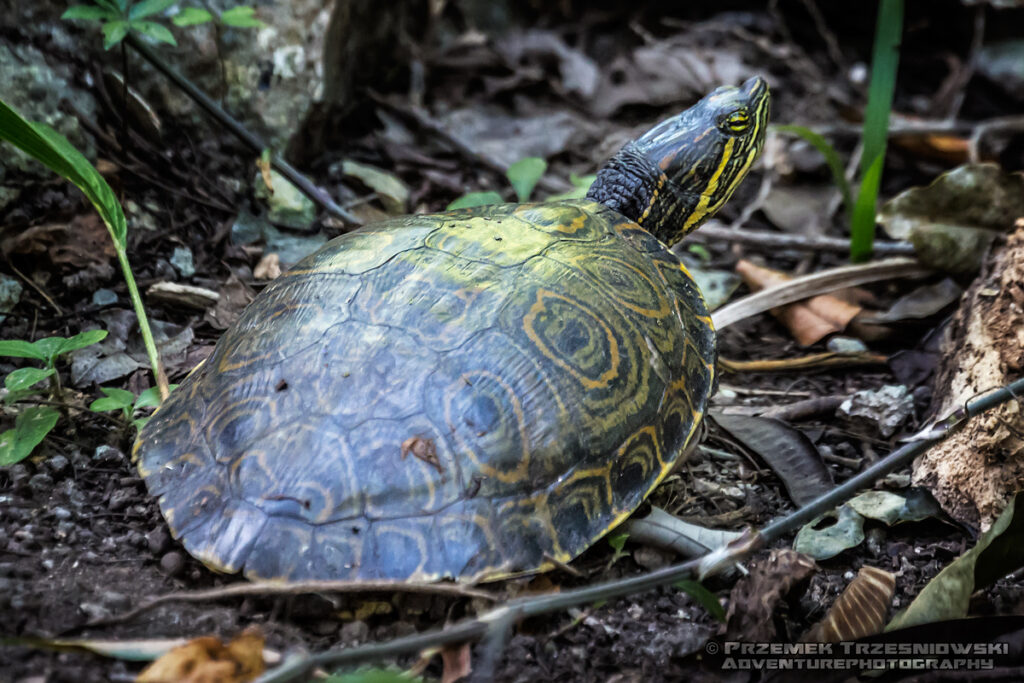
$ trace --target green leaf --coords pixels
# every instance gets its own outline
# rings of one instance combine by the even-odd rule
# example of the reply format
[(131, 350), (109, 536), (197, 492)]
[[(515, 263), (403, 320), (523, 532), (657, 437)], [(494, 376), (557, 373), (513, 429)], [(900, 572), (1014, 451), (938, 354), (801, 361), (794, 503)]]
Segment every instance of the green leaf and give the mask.
[(102, 341), (108, 334), (106, 330), (96, 329), (82, 332), (70, 338), (63, 340), (57, 355), (60, 355), (81, 349)]
[(121, 16), (125, 8), (122, 3), (116, 2), (113, 0), (94, 0), (96, 4), (111, 10), (115, 16)]
[(51, 368), (44, 369), (31, 367), (27, 367), (18, 369), (10, 373), (5, 379), (5, 387), (11, 393), (23, 391), (33, 386), (39, 382), (54, 374), (55, 370)]
[(60, 134), (46, 125), (27, 121), (0, 99), (0, 140), (6, 140), (78, 187), (94, 205), (110, 232), (116, 247), (123, 251), (125, 247), (127, 226), (122, 209), (109, 185), (81, 153), (77, 150)]
[(95, 400), (89, 405), (89, 409), (94, 412), (102, 412), (120, 410), (128, 410), (132, 408), (135, 400), (135, 395), (131, 392), (120, 388), (100, 387), (100, 389), (106, 396)]
[(774, 125), (775, 130), (784, 133), (791, 133), (799, 136), (813, 146), (823, 156), (832, 175), (833, 181), (841, 192), (847, 213), (852, 215), (853, 207), (853, 202), (851, 189), (845, 175), (844, 165), (837, 150), (822, 136), (806, 127), (797, 125)]
[(0, 356), (37, 359), (36, 360), (46, 361), (47, 357), (32, 343), (22, 340), (0, 340)]
[(102, 20), (107, 21), (117, 19), (120, 14), (115, 10), (97, 6), (77, 5), (69, 8), (61, 15), (61, 19), (66, 20), (82, 19), (83, 20)]
[(617, 555), (622, 552), (626, 541), (629, 537), (629, 533), (620, 533), (609, 536), (608, 541), (609, 544)]
[(724, 623), (726, 620), (726, 614), (717, 597), (701, 584), (699, 582), (691, 580), (682, 580), (672, 585), (676, 588), (688, 594), (702, 606), (710, 614), (718, 621)]
[(130, 25), (128, 21), (124, 20), (116, 20), (105, 23), (102, 27), (102, 31), (104, 36), (104, 49), (108, 50), (120, 42), (127, 35)]
[(956, 559), (925, 585), (904, 612), (898, 613), (886, 627), (886, 631), (906, 628), (921, 624), (955, 619), (967, 616), (972, 594), (1024, 566), (1024, 507), (1015, 505), (1024, 499), (1018, 494), (1007, 506), (996, 521), (978, 540), (976, 545)]
[(862, 179), (860, 188), (854, 208), (851, 224), (851, 241), (850, 246), (851, 260), (855, 262), (866, 260), (871, 254), (873, 250), (873, 243), (876, 226), (876, 202), (884, 161), (884, 153), (878, 155), (868, 169)]
[(142, 0), (130, 8), (128, 15), (129, 19), (134, 21), (163, 11), (179, 0)]
[(564, 192), (549, 196), (547, 200), (554, 201), (558, 201), (568, 199), (580, 199), (585, 198), (591, 186), (596, 179), (596, 175), (592, 175), (579, 176), (574, 173), (570, 173), (570, 181), (573, 185), (573, 189)]
[(211, 13), (204, 9), (191, 7), (187, 7), (172, 18), (172, 22), (177, 26), (182, 27), (204, 24), (212, 21), (213, 17)]
[(168, 28), (159, 23), (148, 21), (137, 21), (131, 23), (131, 28), (148, 37), (161, 42), (173, 45), (177, 45), (176, 40)]
[(471, 192), (455, 200), (448, 205), (446, 210), (450, 210), (488, 205), (499, 204), (503, 203), (504, 199), (497, 192), (489, 191)]
[(123, 13), (127, 8), (129, 0), (115, 0), (117, 6)]
[(29, 456), (35, 448), (55, 426), (61, 414), (55, 409), (48, 406), (35, 406), (26, 409), (16, 418), (15, 427), (0, 435), (0, 466), (6, 466), (19, 462)]
[(69, 340), (63, 337), (48, 337), (36, 341), (32, 344), (41, 355), (48, 366), (52, 366), (56, 357), (60, 355), (62, 346)]
[(507, 177), (513, 187), (520, 202), (528, 201), (536, 185), (547, 169), (547, 163), (544, 159), (537, 157), (527, 157), (511, 165), (506, 172)]
[[(158, 387), (152, 387), (141, 392), (133, 405), (133, 411), (145, 408), (155, 408), (159, 406), (161, 402)], [(168, 389), (172, 391), (178, 387), (178, 384), (171, 384)]]
[(222, 13), (220, 17), (221, 22), (228, 26), (239, 28), (262, 28), (266, 25), (255, 16), (255, 9), (247, 6), (239, 6), (230, 9)]
[(874, 40), (868, 102), (865, 112), (862, 137), (863, 150), (861, 160), (861, 185), (851, 221), (851, 260), (860, 261), (869, 257), (873, 247), (875, 223), (875, 210), (887, 143), (887, 133), (899, 58), (899, 47), (902, 30), (903, 12), (903, 0), (880, 0)]

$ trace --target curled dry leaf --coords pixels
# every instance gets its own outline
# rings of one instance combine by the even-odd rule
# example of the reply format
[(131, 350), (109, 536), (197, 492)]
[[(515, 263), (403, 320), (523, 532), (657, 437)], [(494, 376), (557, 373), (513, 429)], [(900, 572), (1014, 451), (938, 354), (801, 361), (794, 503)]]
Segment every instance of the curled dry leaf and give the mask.
[(272, 280), (281, 275), (282, 271), (280, 259), (278, 253), (270, 253), (264, 255), (256, 266), (253, 271), (253, 277), (258, 280)]
[(258, 629), (250, 628), (226, 645), (219, 638), (212, 636), (200, 637), (168, 652), (142, 671), (136, 679), (136, 683), (243, 683), (253, 680), (264, 671), (263, 647), (264, 639)]
[(727, 640), (763, 642), (773, 640), (775, 633), (773, 614), (776, 605), (795, 586), (817, 570), (817, 564), (809, 557), (789, 549), (773, 549), (766, 559), (751, 564), (749, 574), (738, 581), (730, 595), (725, 634)]
[[(803, 346), (808, 346), (831, 334), (843, 331), (851, 320), (863, 309), (859, 306), (849, 303), (833, 295), (819, 295), (801, 302), (782, 306), (772, 309), (772, 313), (790, 332), (796, 341)], [(736, 264), (736, 270), (752, 290), (757, 291), (792, 279), (787, 274), (758, 266), (746, 260), (742, 260)]]
[(880, 569), (866, 566), (860, 569), (857, 576), (845, 589), (829, 610), (824, 619), (813, 627), (801, 638), (801, 642), (832, 642), (849, 641), (881, 633), (895, 593), (895, 575)]

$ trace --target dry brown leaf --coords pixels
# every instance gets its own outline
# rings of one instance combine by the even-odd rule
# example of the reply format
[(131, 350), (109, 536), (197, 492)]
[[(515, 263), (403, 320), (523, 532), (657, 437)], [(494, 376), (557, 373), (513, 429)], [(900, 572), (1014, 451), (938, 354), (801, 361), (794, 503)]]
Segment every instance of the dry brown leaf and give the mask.
[(778, 602), (798, 583), (818, 569), (817, 565), (809, 556), (787, 549), (773, 549), (767, 558), (751, 565), (749, 574), (738, 581), (730, 595), (725, 631), (725, 639), (735, 641), (766, 642), (773, 640), (775, 633), (773, 613)]
[(970, 143), (967, 139), (947, 134), (931, 134), (897, 135), (889, 139), (892, 144), (905, 150), (920, 158), (938, 160), (953, 164), (959, 164), (968, 162)]
[(116, 255), (110, 236), (100, 218), (95, 214), (85, 214), (73, 218), (70, 223), (53, 223), (34, 226), (18, 233), (4, 240), (0, 248), (5, 255), (11, 254), (48, 253), (52, 262), (58, 265), (67, 265), (79, 269), (111, 261)]
[(272, 280), (280, 276), (282, 272), (280, 258), (277, 253), (270, 253), (264, 255), (253, 270), (253, 277), (258, 280)]
[(471, 649), (469, 642), (442, 648), (441, 653), (443, 668), (441, 683), (455, 683), (468, 677), (472, 671), (471, 660)]
[(250, 628), (226, 645), (218, 638), (213, 636), (200, 637), (168, 652), (143, 670), (136, 679), (136, 683), (243, 683), (253, 680), (264, 672), (263, 648), (265, 639), (257, 628)]
[(877, 568), (864, 566), (860, 569), (858, 574), (837, 599), (829, 610), (824, 619), (810, 629), (800, 641), (805, 642), (832, 642), (851, 641), (881, 633), (885, 625), (887, 613), (894, 597), (895, 587), (895, 575)]
[(252, 290), (235, 276), (231, 275), (218, 292), (219, 298), (214, 306), (208, 310), (204, 318), (208, 322), (216, 329), (227, 329), (237, 320), (243, 309), (255, 298)]
[[(833, 294), (813, 297), (804, 301), (774, 308), (771, 312), (790, 332), (798, 343), (803, 346), (810, 346), (830, 334), (842, 332), (851, 320), (862, 310), (860, 306), (849, 303)], [(784, 273), (759, 266), (745, 260), (737, 262), (735, 270), (753, 292), (790, 280), (791, 277)]]

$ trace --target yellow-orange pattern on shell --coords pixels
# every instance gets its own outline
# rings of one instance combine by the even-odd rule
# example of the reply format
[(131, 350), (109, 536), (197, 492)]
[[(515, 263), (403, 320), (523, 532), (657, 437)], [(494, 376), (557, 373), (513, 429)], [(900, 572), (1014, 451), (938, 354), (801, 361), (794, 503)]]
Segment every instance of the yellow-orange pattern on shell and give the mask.
[(599, 204), (583, 200), (533, 205), (508, 205), (394, 219), (337, 238), (270, 284), (219, 343), (210, 359), (184, 382), (146, 426), (136, 444), (135, 461), (179, 540), (212, 568), (256, 578), (493, 579), (569, 561), (631, 513), (678, 460), (697, 428), (714, 384), (715, 336), (697, 287), (675, 257), (646, 231)]

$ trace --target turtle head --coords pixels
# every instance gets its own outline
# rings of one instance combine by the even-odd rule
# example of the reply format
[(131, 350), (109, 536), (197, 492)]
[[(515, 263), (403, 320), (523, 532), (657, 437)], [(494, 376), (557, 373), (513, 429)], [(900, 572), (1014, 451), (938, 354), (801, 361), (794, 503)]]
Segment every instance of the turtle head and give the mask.
[(738, 87), (726, 86), (718, 88), (689, 109), (660, 123), (635, 141), (629, 143), (601, 169), (587, 196), (618, 211), (639, 224), (670, 246), (699, 226), (725, 203), (746, 175), (763, 146), (769, 110), (769, 87), (761, 77), (753, 77)]

